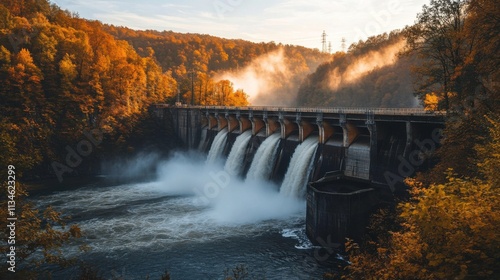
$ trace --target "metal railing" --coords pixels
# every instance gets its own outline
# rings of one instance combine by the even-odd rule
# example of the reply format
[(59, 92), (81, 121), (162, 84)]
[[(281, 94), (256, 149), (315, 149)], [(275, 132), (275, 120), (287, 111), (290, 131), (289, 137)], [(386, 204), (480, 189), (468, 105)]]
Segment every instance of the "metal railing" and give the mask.
[(171, 107), (172, 108), (187, 108), (204, 110), (231, 111), (245, 110), (275, 112), (295, 112), (318, 113), (354, 114), (367, 114), (369, 113), (377, 115), (399, 115), (403, 116), (407, 115), (428, 116), (442, 116), (446, 115), (446, 111), (436, 111), (426, 110), (423, 108), (366, 108), (344, 107), (321, 108), (313, 107), (289, 107), (267, 106), (248, 106), (244, 107), (224, 106), (189, 106), (185, 105), (181, 106), (170, 106), (166, 104), (155, 104), (154, 106), (157, 108)]

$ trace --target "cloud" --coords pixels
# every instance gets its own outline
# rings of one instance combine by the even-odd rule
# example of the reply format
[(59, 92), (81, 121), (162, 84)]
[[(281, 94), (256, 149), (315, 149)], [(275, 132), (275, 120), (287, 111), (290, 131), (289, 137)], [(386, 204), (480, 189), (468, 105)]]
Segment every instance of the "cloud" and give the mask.
[(182, 4), (166, 3), (168, 4), (162, 4), (161, 6), (162, 8), (166, 8), (183, 9), (188, 9), (192, 7), (190, 5)]

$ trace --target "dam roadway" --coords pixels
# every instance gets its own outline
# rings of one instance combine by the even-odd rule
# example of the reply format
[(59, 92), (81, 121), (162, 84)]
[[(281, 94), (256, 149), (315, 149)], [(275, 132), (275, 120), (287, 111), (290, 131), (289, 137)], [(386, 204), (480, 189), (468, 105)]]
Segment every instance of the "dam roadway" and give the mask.
[[(186, 146), (193, 147), (200, 141), (199, 134), (201, 129), (221, 130), (227, 126), (230, 132), (239, 129), (240, 133), (245, 131), (251, 126), (253, 136), (265, 127), (266, 137), (273, 133), (277, 126), (284, 126), (289, 128), (283, 130), (283, 140), (295, 129), (301, 130), (301, 126), (309, 124), (318, 126), (318, 131), (327, 126), (338, 126), (342, 127), (347, 124), (355, 124), (362, 127), (367, 127), (374, 124), (381, 126), (388, 123), (405, 124), (407, 130), (411, 130), (412, 124), (427, 124), (440, 126), (444, 125), (444, 118), (446, 114), (444, 111), (430, 111), (419, 108), (324, 108), (290, 107), (259, 106), (245, 107), (207, 106), (170, 106), (166, 104), (156, 104), (150, 107), (157, 118), (171, 117), (177, 134)], [(323, 143), (328, 135), (328, 131), (326, 135), (318, 140)]]
[(250, 130), (251, 134), (244, 156), (242, 169), (244, 177), (258, 148), (270, 135), (280, 136), (276, 158), (272, 164), (268, 180), (279, 184), (284, 178), (295, 150), (305, 139), (317, 141), (317, 147), (311, 157), (312, 161), (306, 176), (308, 184), (304, 195), (307, 201), (306, 234), (314, 244), (325, 246), (323, 241), (329, 240), (337, 244), (343, 244), (345, 237), (358, 238), (363, 232), (369, 213), (384, 203), (389, 202), (406, 191), (403, 179), (428, 168), (434, 163), (431, 156), (438, 147), (447, 113), (439, 111), (429, 111), (419, 108), (319, 108), (191, 106), (171, 106), (163, 104), (154, 104), (149, 110), (170, 129), (174, 130), (180, 142), (188, 149), (197, 149), (207, 153), (210, 149), (218, 133), (225, 132), (225, 147), (221, 147), (223, 157), (227, 157), (237, 137)]

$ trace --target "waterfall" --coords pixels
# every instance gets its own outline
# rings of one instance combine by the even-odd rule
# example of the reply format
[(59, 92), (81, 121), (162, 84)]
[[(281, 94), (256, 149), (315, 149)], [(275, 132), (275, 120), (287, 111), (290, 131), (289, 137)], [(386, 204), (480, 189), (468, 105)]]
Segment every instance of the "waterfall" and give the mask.
[(276, 133), (271, 135), (264, 140), (259, 147), (254, 157), (249, 170), (246, 176), (246, 180), (267, 180), (269, 179), (275, 163), (277, 154), (277, 146), (279, 142), (280, 138), (280, 134)]
[(246, 149), (250, 139), (252, 135), (250, 130), (247, 130), (237, 137), (233, 145), (226, 162), (224, 169), (230, 174), (236, 176), (240, 175), (243, 170), (244, 166), (244, 161)]
[(204, 152), (206, 142), (208, 134), (208, 130), (204, 129), (202, 129), (201, 134), (201, 138), (198, 146), (198, 150)]
[(227, 137), (226, 138), (228, 131), (225, 127), (223, 130), (219, 131), (214, 140), (208, 154), (206, 162), (207, 165), (211, 165), (214, 164), (221, 155), (223, 152)]
[(304, 197), (309, 175), (311, 167), (311, 162), (317, 146), (318, 141), (315, 136), (308, 138), (296, 148), (290, 161), (289, 166), (280, 189), (280, 193), (288, 196), (292, 196), (301, 198)]

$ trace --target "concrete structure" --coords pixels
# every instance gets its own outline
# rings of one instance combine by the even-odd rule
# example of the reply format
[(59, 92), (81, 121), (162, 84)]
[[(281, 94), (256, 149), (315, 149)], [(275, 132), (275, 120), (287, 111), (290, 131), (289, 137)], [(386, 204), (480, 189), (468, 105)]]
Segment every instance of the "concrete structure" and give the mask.
[[(309, 178), (311, 182), (323, 178), (320, 182), (311, 184), (307, 191), (308, 210), (307, 217), (307, 234), (314, 244), (319, 239), (326, 240), (328, 232), (335, 233), (336, 241), (348, 236), (359, 236), (358, 227), (345, 229), (346, 225), (358, 224), (370, 209), (377, 206), (377, 201), (391, 200), (394, 195), (405, 190), (403, 178), (413, 175), (415, 171), (427, 168), (432, 162), (427, 158), (438, 147), (445, 116), (444, 112), (432, 112), (417, 108), (400, 109), (396, 108), (377, 109), (367, 108), (292, 108), (270, 107), (172, 107), (164, 105), (156, 105), (151, 108), (158, 118), (171, 121), (180, 139), (186, 148), (198, 148), (207, 152), (218, 131), (228, 128), (227, 142), (230, 149), (236, 136), (249, 129), (253, 134), (249, 151), (255, 151), (262, 141), (271, 134), (279, 132), (281, 136), (278, 159), (275, 164), (271, 180), (281, 182), (295, 148), (308, 137), (317, 137), (319, 144), (314, 157), (314, 166)], [(328, 207), (332, 202), (343, 206)], [(343, 213), (340, 208), (346, 209)]]
[[(270, 107), (224, 107), (210, 106), (172, 107), (165, 105), (155, 105), (152, 109), (158, 117), (171, 119), (178, 136), (186, 148), (210, 147), (210, 142), (217, 131), (226, 128), (233, 134), (239, 134), (251, 128), (253, 136), (266, 137), (279, 130), (282, 138), (300, 142), (312, 135), (316, 136), (324, 153), (316, 155), (323, 165), (330, 165), (332, 159), (328, 159), (328, 154), (338, 149), (337, 169), (342, 170), (346, 176), (365, 180), (383, 182), (387, 181), (383, 174), (387, 171), (401, 174), (399, 164), (394, 164), (403, 158), (410, 162), (410, 153), (416, 163), (426, 156), (425, 151), (418, 153), (418, 144), (425, 140), (433, 141), (435, 130), (443, 127), (445, 113), (425, 111), (419, 108), (389, 108), (383, 109), (361, 108), (292, 108)], [(314, 178), (319, 179), (329, 171), (319, 165), (319, 170), (315, 170)]]

